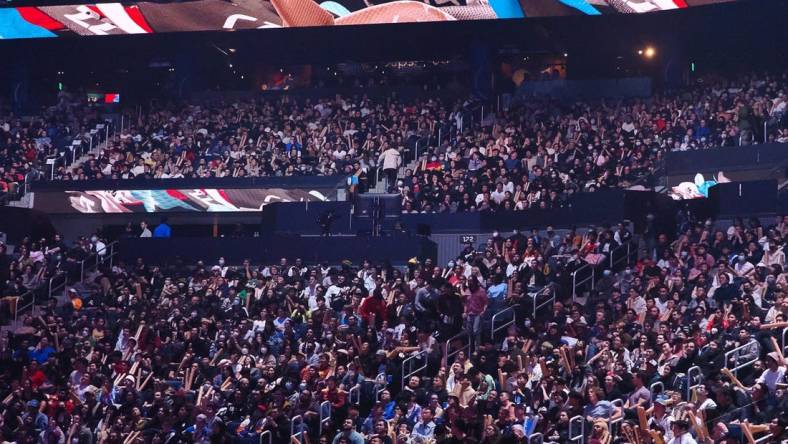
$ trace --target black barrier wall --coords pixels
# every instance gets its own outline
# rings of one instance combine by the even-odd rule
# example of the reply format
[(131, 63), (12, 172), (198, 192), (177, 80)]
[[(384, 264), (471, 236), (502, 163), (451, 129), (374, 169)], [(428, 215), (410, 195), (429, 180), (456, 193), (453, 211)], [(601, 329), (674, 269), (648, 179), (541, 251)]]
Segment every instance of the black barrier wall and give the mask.
[(229, 264), (241, 264), (245, 258), (260, 263), (273, 263), (284, 257), (291, 259), (301, 258), (307, 263), (318, 263), (327, 262), (335, 265), (347, 259), (356, 264), (365, 259), (383, 263), (387, 262), (393, 265), (402, 265), (415, 256), (421, 260), (428, 258), (435, 260), (437, 256), (437, 244), (423, 237), (398, 236), (390, 237), (347, 237), (305, 237), (278, 235), (270, 235), (256, 238), (170, 238), (166, 239), (150, 238), (143, 239), (137, 238), (119, 240), (119, 252), (121, 259), (129, 263), (141, 258), (148, 264), (166, 265), (177, 261), (189, 264), (202, 260), (207, 264), (214, 264), (219, 257), (224, 257)]
[(709, 173), (741, 171), (752, 169), (759, 170), (777, 168), (788, 161), (788, 145), (775, 143), (736, 147), (725, 147), (705, 150), (677, 151), (667, 153), (665, 160), (665, 168), (668, 176), (693, 176), (697, 173)]

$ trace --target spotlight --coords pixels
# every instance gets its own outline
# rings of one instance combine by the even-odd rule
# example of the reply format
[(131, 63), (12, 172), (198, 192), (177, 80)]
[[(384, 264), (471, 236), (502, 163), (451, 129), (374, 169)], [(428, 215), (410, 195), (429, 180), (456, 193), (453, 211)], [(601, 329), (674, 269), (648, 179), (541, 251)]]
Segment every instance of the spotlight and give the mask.
[(654, 48), (652, 47), (648, 47), (643, 51), (643, 55), (647, 58), (653, 58), (656, 54), (656, 52)]

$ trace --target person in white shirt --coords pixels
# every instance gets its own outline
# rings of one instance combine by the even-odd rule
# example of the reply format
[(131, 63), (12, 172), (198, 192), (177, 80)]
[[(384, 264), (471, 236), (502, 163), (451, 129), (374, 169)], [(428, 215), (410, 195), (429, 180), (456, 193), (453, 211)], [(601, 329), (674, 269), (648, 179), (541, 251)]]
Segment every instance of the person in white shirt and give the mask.
[(140, 237), (143, 238), (148, 238), (152, 237), (152, 234), (145, 221), (142, 221), (140, 224), (141, 232)]
[(697, 444), (696, 440), (692, 436), (689, 432), (689, 424), (686, 420), (678, 419), (671, 422), (671, 429), (674, 437), (668, 441), (668, 444)]
[(497, 203), (495, 204), (501, 204), (501, 203), (505, 198), (505, 192), (503, 183), (498, 183), (496, 184), (496, 188), (491, 194), (491, 199)]
[(779, 385), (781, 389), (786, 387), (785, 381), (786, 367), (780, 354), (776, 352), (771, 352), (767, 354), (766, 362), (767, 368), (760, 376), (757, 380), (757, 382), (765, 385), (768, 389), (770, 393), (774, 394)]

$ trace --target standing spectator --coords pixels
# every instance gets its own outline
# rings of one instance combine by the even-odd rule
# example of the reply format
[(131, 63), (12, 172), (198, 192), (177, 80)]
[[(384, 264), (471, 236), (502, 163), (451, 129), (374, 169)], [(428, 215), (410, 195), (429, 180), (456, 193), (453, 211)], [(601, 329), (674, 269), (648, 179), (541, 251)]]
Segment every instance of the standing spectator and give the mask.
[(398, 168), (401, 166), (402, 161), (400, 152), (392, 146), (390, 146), (386, 149), (378, 156), (378, 164), (383, 170), (386, 180), (386, 188), (388, 192), (395, 192), (396, 188)]
[(153, 233), (153, 237), (158, 238), (167, 238), (171, 237), (171, 227), (167, 224), (168, 220), (167, 217), (163, 217), (159, 225), (155, 228)]

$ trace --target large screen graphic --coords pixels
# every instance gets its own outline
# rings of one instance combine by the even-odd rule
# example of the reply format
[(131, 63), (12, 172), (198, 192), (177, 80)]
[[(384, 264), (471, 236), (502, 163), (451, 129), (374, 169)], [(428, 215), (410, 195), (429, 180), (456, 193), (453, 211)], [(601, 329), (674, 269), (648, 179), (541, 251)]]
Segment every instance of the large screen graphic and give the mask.
[(318, 190), (273, 188), (262, 189), (170, 189), (66, 191), (62, 192), (53, 191), (35, 192), (34, 208), (57, 214), (80, 213), (86, 214), (113, 213), (198, 212), (250, 212), (261, 211), (264, 205), (279, 202), (322, 202), (336, 199), (336, 191), (327, 189)]
[(293, 27), (321, 27), (325, 26), (453, 21), (575, 15), (597, 15), (613, 13), (643, 13), (677, 9), (736, 0), (422, 0), (326, 0), (188, 0), (184, 1), (155, 1), (12, 7), (0, 8), (0, 39), (49, 38), (55, 37), (142, 34), (188, 31), (207, 31)]

